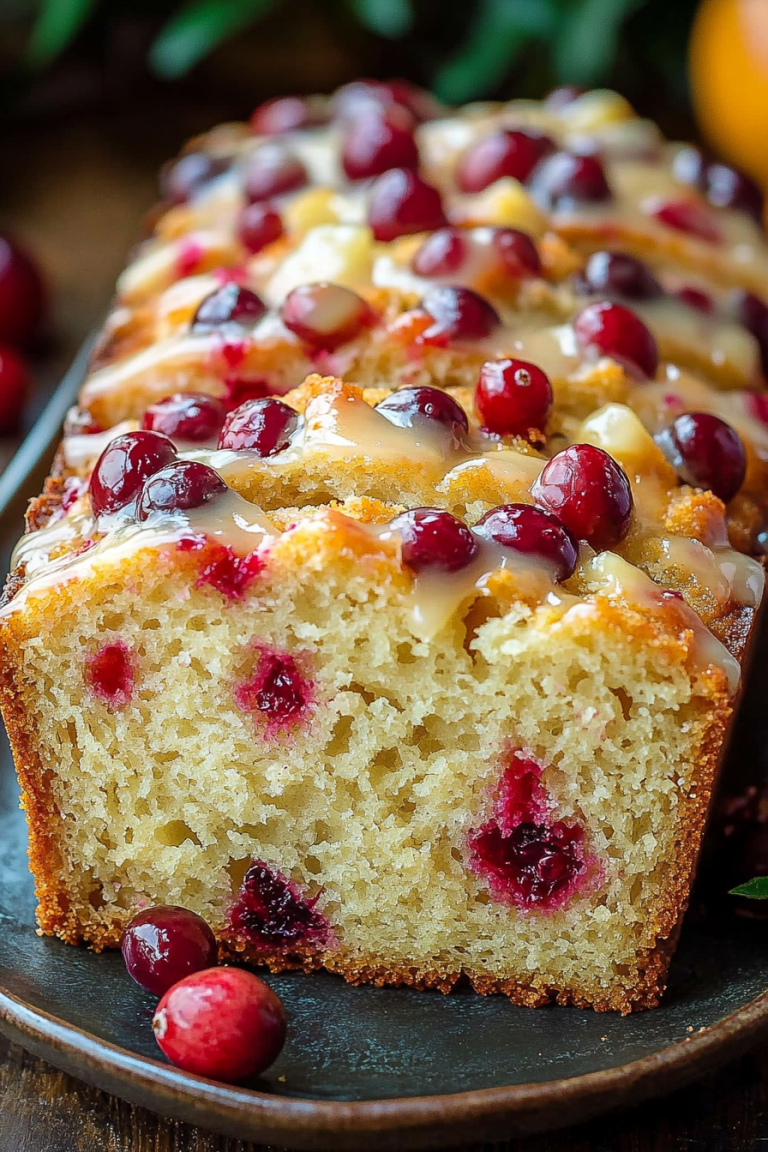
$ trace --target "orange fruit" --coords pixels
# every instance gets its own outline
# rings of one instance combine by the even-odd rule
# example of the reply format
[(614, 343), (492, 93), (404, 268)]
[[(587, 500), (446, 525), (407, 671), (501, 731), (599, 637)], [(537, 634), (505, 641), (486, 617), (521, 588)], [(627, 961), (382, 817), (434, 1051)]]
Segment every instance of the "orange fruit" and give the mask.
[(768, 183), (768, 0), (702, 0), (694, 21), (690, 42), (690, 76), (694, 108), (702, 134), (716, 152), (751, 176), (764, 188)]

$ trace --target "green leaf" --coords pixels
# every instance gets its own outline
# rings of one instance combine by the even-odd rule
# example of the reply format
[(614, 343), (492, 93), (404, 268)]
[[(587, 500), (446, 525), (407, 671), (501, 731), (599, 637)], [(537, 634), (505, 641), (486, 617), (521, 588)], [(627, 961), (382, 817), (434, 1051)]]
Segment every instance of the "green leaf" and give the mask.
[(149, 61), (154, 73), (165, 79), (176, 79), (186, 73), (223, 41), (262, 17), (273, 5), (276, 0), (190, 0), (164, 26), (150, 49)]
[(66, 48), (86, 22), (97, 0), (44, 0), (34, 25), (26, 53), (26, 62), (35, 67), (40, 67), (49, 63)]
[(466, 38), (456, 55), (440, 68), (434, 80), (434, 88), (440, 98), (450, 103), (457, 103), (481, 97), (498, 86), (509, 72), (527, 42), (550, 35), (554, 27), (557, 15), (556, 4), (551, 0), (481, 0), (477, 13)]
[(729, 894), (757, 899), (768, 899), (768, 876), (764, 876), (755, 878), (730, 890)]
[(349, 0), (352, 11), (361, 24), (375, 34), (385, 38), (395, 39), (403, 37), (411, 31), (414, 21), (414, 13), (410, 0)]
[(614, 60), (621, 26), (626, 19), (645, 4), (648, 0), (576, 0), (559, 26), (553, 52), (555, 71), (560, 81), (588, 86), (596, 84), (605, 76)]

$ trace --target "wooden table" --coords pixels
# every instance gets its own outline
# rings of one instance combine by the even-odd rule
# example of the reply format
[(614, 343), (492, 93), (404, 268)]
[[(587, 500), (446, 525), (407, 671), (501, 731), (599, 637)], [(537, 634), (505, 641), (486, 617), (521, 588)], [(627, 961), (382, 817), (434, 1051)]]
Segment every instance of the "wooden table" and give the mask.
[[(31, 126), (6, 127), (0, 137), (0, 224), (27, 242), (43, 262), (52, 285), (56, 337), (39, 363), (39, 380), (53, 382), (89, 331), (101, 321), (117, 276), (137, 235), (138, 221), (154, 199), (158, 164), (172, 154), (185, 137), (227, 115), (231, 110), (177, 103), (169, 95), (168, 104), (117, 109)], [(176, 1122), (163, 1120), (74, 1081), (0, 1038), (0, 1152), (256, 1152), (255, 1146), (207, 1134)], [(558, 1133), (495, 1146), (497, 1152), (743, 1152), (768, 1145), (768, 1047), (666, 1100)]]

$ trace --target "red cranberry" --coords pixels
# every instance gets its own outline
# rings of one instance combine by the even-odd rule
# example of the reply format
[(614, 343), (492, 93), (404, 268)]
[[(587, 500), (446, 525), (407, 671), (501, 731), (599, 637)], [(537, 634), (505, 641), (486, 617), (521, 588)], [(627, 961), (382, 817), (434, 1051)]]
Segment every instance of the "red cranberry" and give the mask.
[(435, 322), (422, 334), (421, 339), (427, 343), (445, 344), (452, 340), (480, 340), (489, 336), (501, 323), (498, 313), (486, 299), (468, 287), (448, 285), (437, 285), (428, 289), (422, 300), (422, 306)]
[(237, 685), (234, 692), (237, 705), (242, 711), (253, 713), (260, 712), (272, 727), (281, 728), (299, 719), (311, 701), (314, 687), (301, 672), (292, 656), (287, 653), (278, 653), (265, 650), (260, 653), (256, 670), (251, 678)]
[(433, 508), (419, 508), (399, 514), (390, 524), (391, 531), (398, 534), (401, 540), (403, 562), (417, 573), (428, 569), (445, 572), (455, 572), (467, 566), (474, 558), (478, 549), (477, 540), (467, 526), (451, 513)]
[(732, 298), (736, 318), (755, 338), (759, 346), (763, 375), (768, 377), (768, 305), (759, 297), (752, 293), (737, 289)]
[(250, 124), (254, 133), (258, 135), (278, 135), (288, 132), (322, 125), (327, 122), (328, 117), (323, 102), (316, 99), (293, 96), (272, 98), (258, 106), (252, 114)]
[(721, 163), (711, 162), (707, 169), (707, 195), (710, 203), (717, 207), (746, 211), (758, 221), (762, 223), (763, 207), (763, 194), (756, 184), (738, 170)]
[(456, 180), (462, 192), (476, 194), (503, 177), (511, 177), (525, 183), (538, 163), (556, 149), (551, 139), (544, 134), (520, 129), (502, 129), (480, 139), (466, 150), (460, 160)]
[(138, 493), (145, 480), (176, 459), (176, 449), (168, 437), (153, 431), (135, 431), (118, 436), (104, 450), (94, 466), (89, 485), (92, 511), (95, 516), (112, 513), (130, 503)]
[(254, 202), (245, 206), (239, 216), (237, 227), (238, 238), (249, 254), (255, 254), (281, 237), (284, 231), (282, 220), (279, 214), (268, 203)]
[(258, 295), (234, 282), (229, 282), (224, 284), (205, 298), (198, 307), (192, 323), (193, 328), (206, 330), (226, 324), (254, 325), (268, 310)]
[(601, 251), (591, 255), (581, 273), (577, 276), (575, 286), (577, 291), (582, 294), (593, 294), (610, 297), (615, 296), (632, 300), (648, 300), (660, 297), (664, 294), (660, 284), (645, 264), (634, 257), (624, 253)]
[(716, 416), (708, 413), (688, 412), (678, 417), (673, 424), (657, 433), (656, 440), (667, 458), (683, 481), (691, 486), (710, 490), (726, 504), (734, 497), (744, 482), (747, 460), (743, 442), (732, 427)]
[(574, 444), (559, 452), (547, 463), (531, 489), (535, 502), (558, 517), (577, 540), (586, 540), (597, 552), (612, 548), (624, 538), (629, 530), (633, 505), (631, 489), (628, 478), (617, 462), (601, 448), (587, 444)]
[(571, 104), (580, 96), (584, 94), (585, 89), (574, 85), (561, 85), (551, 90), (544, 101), (544, 106), (549, 110), (557, 111)]
[(494, 251), (500, 258), (506, 273), (515, 278), (520, 279), (539, 275), (541, 270), (541, 261), (535, 244), (527, 234), (513, 228), (499, 227), (493, 230), (491, 244)]
[(387, 108), (375, 106), (363, 112), (352, 121), (345, 134), (341, 148), (341, 163), (346, 176), (353, 181), (375, 177), (393, 168), (416, 169), (419, 163), (419, 152), (413, 133), (413, 117), (398, 104)]
[(196, 584), (197, 588), (209, 585), (232, 600), (241, 600), (250, 586), (264, 569), (264, 562), (258, 552), (254, 551), (243, 556), (236, 555), (230, 546), (223, 545), (203, 535), (184, 536), (178, 543), (178, 549), (183, 552), (201, 552), (200, 572)]
[(332, 101), (335, 114), (347, 121), (374, 107), (389, 107), (393, 105), (399, 105), (405, 108), (419, 121), (430, 119), (438, 114), (439, 108), (431, 95), (425, 90), (406, 81), (381, 82), (368, 79), (361, 79), (347, 84), (338, 89)]
[(583, 204), (604, 202), (611, 199), (612, 195), (601, 161), (594, 155), (579, 155), (567, 152), (558, 152), (541, 162), (531, 177), (531, 188), (535, 198), (550, 211), (569, 211)]
[(714, 301), (707, 293), (700, 289), (692, 286), (684, 286), (676, 292), (677, 298), (690, 307), (704, 314), (712, 314), (715, 309)]
[(247, 160), (243, 176), (243, 188), (246, 201), (250, 203), (267, 200), (302, 188), (309, 182), (308, 174), (302, 162), (278, 143), (263, 145)]
[(192, 152), (183, 156), (161, 175), (161, 191), (164, 199), (173, 204), (180, 204), (191, 200), (203, 186), (228, 170), (232, 164), (228, 157), (213, 156), (203, 153)]
[(686, 199), (666, 201), (657, 207), (652, 214), (660, 222), (673, 229), (712, 243), (722, 242), (722, 234), (716, 221), (708, 209), (695, 201)]
[(249, 400), (227, 415), (219, 439), (219, 448), (240, 451), (252, 451), (262, 458), (274, 455), (282, 451), (288, 446), (291, 437), (298, 426), (299, 420), (297, 413), (286, 404), (276, 398)]
[(632, 374), (640, 377), (653, 378), (658, 365), (658, 353), (655, 339), (647, 327), (633, 311), (619, 304), (601, 301), (586, 306), (573, 320), (574, 332), (581, 347), (586, 350), (594, 349), (602, 356), (608, 356), (620, 363)]
[(122, 955), (129, 975), (142, 987), (157, 996), (161, 996), (173, 985), (190, 974), (216, 965), (218, 952), (215, 936), (206, 921), (194, 912), (178, 906), (157, 906), (138, 913), (130, 922), (123, 933), (121, 944)]
[(391, 241), (401, 236), (437, 229), (447, 224), (440, 194), (438, 190), (424, 181), (414, 172), (405, 168), (394, 168), (386, 172), (376, 180), (371, 193), (368, 217), (375, 239), (382, 242)]
[(470, 243), (464, 230), (453, 227), (441, 228), (429, 235), (413, 256), (411, 267), (417, 275), (429, 278), (449, 277), (459, 272), (469, 255)]
[(0, 341), (15, 344), (26, 344), (34, 336), (40, 325), (45, 309), (45, 292), (42, 280), (34, 263), (23, 251), (7, 238), (0, 237)]
[(85, 682), (89, 689), (100, 699), (112, 709), (118, 710), (126, 707), (132, 697), (135, 678), (135, 658), (133, 652), (123, 640), (106, 643), (95, 653), (85, 658)]
[(176, 393), (158, 400), (147, 408), (142, 421), (142, 428), (162, 433), (168, 437), (190, 442), (201, 443), (217, 437), (226, 416), (226, 409), (221, 399), (202, 393)]
[(437, 388), (427, 386), (402, 388), (394, 392), (376, 405), (376, 410), (397, 426), (407, 428), (424, 426), (430, 423), (437, 423), (451, 432), (458, 443), (468, 434), (469, 429), (468, 418), (462, 407), (447, 393)]
[(137, 516), (140, 521), (145, 521), (155, 512), (171, 513), (197, 508), (227, 492), (227, 485), (213, 468), (197, 461), (183, 460), (167, 465), (148, 479), (145, 483), (138, 503)]
[(549, 512), (531, 505), (519, 504), (511, 504), (498, 507), (485, 514), (474, 528), (478, 534), (516, 552), (540, 561), (552, 569), (556, 582), (568, 579), (574, 573), (578, 557), (578, 547), (571, 533), (560, 520)]
[(532, 430), (543, 430), (553, 402), (553, 391), (548, 377), (541, 368), (526, 361), (511, 359), (486, 362), (482, 367), (475, 394), (475, 405), (484, 427), (496, 434), (528, 437)]
[(330, 283), (314, 283), (294, 288), (287, 296), (280, 310), (280, 317), (284, 325), (306, 343), (317, 349), (331, 350), (352, 339), (373, 322), (374, 316), (367, 302), (351, 289), (344, 286)]
[(295, 884), (262, 862), (257, 860), (247, 871), (230, 915), (231, 927), (247, 936), (251, 942), (267, 948), (285, 948), (301, 941), (324, 943), (328, 936), (328, 927), (323, 917), (315, 909), (318, 897), (305, 899)]
[(546, 908), (557, 907), (574, 887), (577, 880), (585, 872), (582, 829), (559, 821), (550, 826), (538, 823), (521, 823), (505, 835), (493, 820), (470, 837), (470, 846), (478, 869), (488, 877), (496, 895), (511, 899), (516, 906)]
[[(13, 349), (0, 346), (0, 435), (10, 433), (17, 429), (28, 394), (31, 382), (30, 372), (25, 362)], [(0, 286), (0, 296), (3, 291)]]
[(277, 1057), (285, 1041), (286, 1021), (281, 1001), (269, 987), (250, 972), (240, 969), (222, 967), (208, 969), (191, 974), (168, 990), (159, 1003), (152, 1021), (152, 1026), (159, 1046), (170, 1061), (187, 1072), (228, 1083), (242, 1082), (264, 1071)]

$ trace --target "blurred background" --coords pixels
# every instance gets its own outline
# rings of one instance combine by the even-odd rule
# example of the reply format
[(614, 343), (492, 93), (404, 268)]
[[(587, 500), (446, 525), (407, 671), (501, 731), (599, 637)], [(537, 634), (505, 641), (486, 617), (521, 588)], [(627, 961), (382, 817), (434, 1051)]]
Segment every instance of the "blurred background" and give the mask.
[[(189, 136), (221, 120), (246, 118), (257, 103), (272, 95), (329, 90), (357, 76), (404, 77), (431, 88), (446, 102), (542, 95), (557, 84), (615, 87), (673, 137), (697, 137), (764, 184), (768, 181), (768, 0), (0, 0), (0, 236), (13, 237), (41, 266), (47, 290), (44, 321), (33, 332), (5, 333), (0, 314), (0, 401), (4, 374), (32, 365), (32, 399), (23, 416), (27, 423), (87, 332), (100, 322), (117, 276), (138, 236), (140, 218), (156, 198), (156, 170)], [(0, 431), (13, 428), (14, 413), (5, 420), (0, 402)], [(13, 345), (21, 345), (20, 364), (12, 365)], [(2, 243), (0, 239), (0, 313), (2, 309)]]

